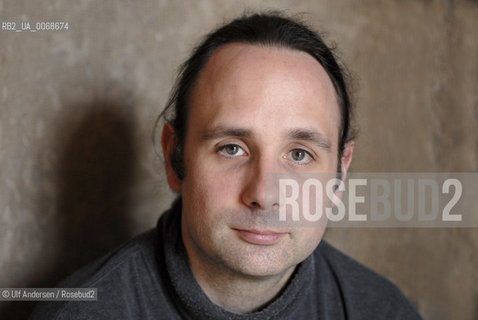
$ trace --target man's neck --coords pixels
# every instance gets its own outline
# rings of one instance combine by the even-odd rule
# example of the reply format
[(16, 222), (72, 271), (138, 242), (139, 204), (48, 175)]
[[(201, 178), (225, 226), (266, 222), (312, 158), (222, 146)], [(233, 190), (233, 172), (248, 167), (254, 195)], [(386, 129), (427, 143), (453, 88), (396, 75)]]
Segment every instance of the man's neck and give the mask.
[(295, 267), (290, 268), (281, 274), (269, 276), (258, 277), (245, 275), (235, 272), (212, 261), (205, 262), (206, 259), (200, 259), (191, 255), (187, 249), (191, 269), (194, 276), (201, 288), (211, 301), (226, 310), (236, 313), (248, 313), (256, 311), (260, 309), (276, 298), (282, 291), (294, 271)]
[(239, 313), (249, 313), (259, 310), (277, 297), (285, 286), (297, 266), (293, 266), (280, 273), (266, 276), (257, 276), (245, 274), (228, 266), (223, 262), (216, 261), (205, 253), (187, 236), (184, 224), (181, 224), (181, 235), (187, 254), (190, 267), (193, 275), (199, 285), (208, 298), (215, 304), (230, 312)]

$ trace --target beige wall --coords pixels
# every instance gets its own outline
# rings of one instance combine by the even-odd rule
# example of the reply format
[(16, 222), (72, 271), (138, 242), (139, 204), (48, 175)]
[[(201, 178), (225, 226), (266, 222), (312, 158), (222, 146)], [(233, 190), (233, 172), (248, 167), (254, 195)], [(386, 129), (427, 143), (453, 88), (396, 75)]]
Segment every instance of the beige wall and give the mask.
[[(253, 1), (186, 0), (128, 1), (0, 1), (0, 20), (5, 21), (68, 21), (69, 31), (28, 33), (0, 32), (0, 287), (50, 287), (73, 270), (125, 240), (153, 226), (158, 216), (169, 204), (172, 195), (166, 187), (160, 161), (155, 156), (150, 137), (155, 118), (165, 103), (177, 67), (200, 36), (225, 19), (233, 17), (246, 8), (282, 8), (291, 12), (309, 12), (305, 17), (315, 27), (328, 32), (328, 38), (337, 42), (343, 58), (359, 82), (355, 100), (358, 104), (357, 119), (360, 131), (353, 167), (356, 172), (387, 171), (478, 171), (478, 1), (398, 0), (393, 1), (311, 0)], [(332, 229), (326, 234), (329, 241), (397, 283), (426, 319), (478, 319), (478, 313), (478, 229)], [(24, 319), (31, 309), (32, 303), (1, 303), (0, 318)]]

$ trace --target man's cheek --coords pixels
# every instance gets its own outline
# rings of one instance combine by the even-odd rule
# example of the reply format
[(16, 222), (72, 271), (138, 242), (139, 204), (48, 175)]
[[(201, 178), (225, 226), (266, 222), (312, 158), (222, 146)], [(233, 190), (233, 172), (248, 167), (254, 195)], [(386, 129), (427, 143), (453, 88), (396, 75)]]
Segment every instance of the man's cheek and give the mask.
[(219, 175), (215, 174), (204, 178), (204, 182), (202, 186), (206, 194), (210, 195), (220, 202), (226, 201), (230, 201), (232, 199), (238, 198), (240, 191), (237, 184), (237, 180), (236, 177)]

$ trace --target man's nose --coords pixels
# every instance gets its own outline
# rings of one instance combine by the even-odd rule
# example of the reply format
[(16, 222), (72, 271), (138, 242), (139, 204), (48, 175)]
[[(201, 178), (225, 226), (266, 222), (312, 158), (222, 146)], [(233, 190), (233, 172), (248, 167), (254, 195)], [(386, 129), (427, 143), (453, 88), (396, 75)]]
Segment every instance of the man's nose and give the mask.
[(249, 208), (260, 210), (271, 210), (279, 206), (279, 192), (277, 184), (274, 181), (274, 175), (278, 173), (278, 164), (274, 158), (263, 155), (257, 157), (250, 163), (245, 177), (242, 194), (242, 200)]

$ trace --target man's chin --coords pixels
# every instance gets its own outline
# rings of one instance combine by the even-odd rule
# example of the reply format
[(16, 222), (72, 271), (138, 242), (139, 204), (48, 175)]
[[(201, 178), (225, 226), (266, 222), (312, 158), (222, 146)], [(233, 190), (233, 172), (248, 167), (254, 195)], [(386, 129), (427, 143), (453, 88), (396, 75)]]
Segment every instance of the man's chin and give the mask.
[(245, 278), (248, 278), (252, 280), (262, 280), (274, 277), (281, 277), (289, 273), (289, 271), (293, 271), (295, 267), (295, 266), (284, 268), (278, 268), (277, 266), (267, 267), (262, 266), (260, 267), (251, 266), (238, 268), (236, 271), (240, 274)]
[(258, 279), (284, 275), (295, 268), (295, 266), (301, 261), (292, 261), (292, 260), (289, 254), (285, 254), (285, 251), (278, 248), (272, 248), (264, 245), (263, 247), (246, 250), (244, 252), (236, 254), (227, 261), (228, 267), (240, 275), (245, 277)]

